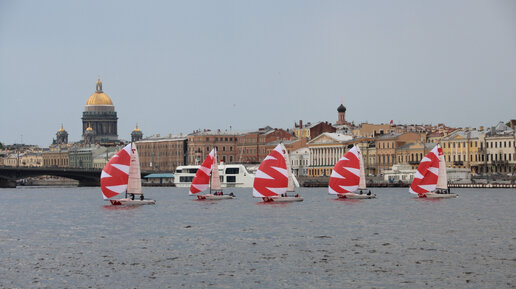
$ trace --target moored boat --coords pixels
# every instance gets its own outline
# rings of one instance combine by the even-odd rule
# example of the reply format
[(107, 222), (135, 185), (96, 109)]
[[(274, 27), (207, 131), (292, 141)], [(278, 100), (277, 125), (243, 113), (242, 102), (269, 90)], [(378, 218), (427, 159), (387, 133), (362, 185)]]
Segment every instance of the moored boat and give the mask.
[[(126, 205), (131, 206), (155, 204), (156, 200), (145, 199), (142, 191), (141, 182), (141, 173), (138, 152), (135, 144), (130, 143), (126, 146), (109, 160), (109, 161), (105, 166), (101, 174), (101, 189), (103, 194), (103, 198), (110, 201), (111, 205)], [(125, 198), (119, 199), (111, 199), (114, 197), (125, 192)], [(138, 199), (135, 200), (135, 196), (139, 196)]]
[(362, 154), (358, 146), (355, 146), (347, 152), (341, 158), (335, 165), (332, 171), (328, 187), (329, 194), (335, 195), (340, 199), (369, 199), (376, 198), (376, 194), (372, 194), (370, 190), (367, 190), (365, 176)]
[[(282, 144), (278, 144), (271, 152), (261, 163), (256, 173), (253, 186), (253, 197), (262, 198), (263, 202), (299, 202), (305, 200), (298, 194), (292, 196), (288, 196), (289, 184), (289, 178), (292, 178), (292, 172), (289, 173), (289, 167), (287, 164), (288, 154), (285, 148)], [(291, 180), (292, 184), (292, 191), (295, 183)]]
[(415, 194), (420, 198), (427, 198), (431, 199), (444, 198), (455, 198), (459, 195), (450, 192), (447, 182), (447, 178), (446, 165), (441, 147), (438, 144), (421, 160), (409, 190), (410, 193)]

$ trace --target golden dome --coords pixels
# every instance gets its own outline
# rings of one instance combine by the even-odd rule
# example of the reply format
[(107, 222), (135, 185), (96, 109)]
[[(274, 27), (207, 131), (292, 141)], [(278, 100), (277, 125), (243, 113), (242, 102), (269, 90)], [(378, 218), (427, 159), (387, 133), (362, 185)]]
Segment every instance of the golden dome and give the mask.
[(103, 93), (99, 93), (95, 92), (89, 98), (86, 104), (87, 105), (113, 105), (113, 104), (110, 98), (107, 94)]
[(106, 94), (102, 91), (102, 83), (99, 76), (99, 78), (96, 83), (96, 91), (89, 97), (87, 102), (86, 105), (113, 105), (111, 98)]
[(85, 130), (87, 131), (91, 131), (94, 130), (90, 127), (92, 126), (87, 126), (89, 127)]
[(137, 124), (136, 127), (133, 131), (135, 132), (139, 132), (141, 130), (137, 127), (139, 126)]
[(65, 131), (62, 124), (61, 125), (61, 129), (60, 127), (59, 132), (61, 132)]

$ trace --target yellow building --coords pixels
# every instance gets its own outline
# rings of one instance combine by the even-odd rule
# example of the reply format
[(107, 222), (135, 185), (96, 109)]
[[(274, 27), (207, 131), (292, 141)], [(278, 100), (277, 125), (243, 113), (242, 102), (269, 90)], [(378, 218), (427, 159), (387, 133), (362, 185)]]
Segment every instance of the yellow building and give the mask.
[(447, 167), (454, 168), (465, 168), (470, 169), (477, 166), (480, 160), (479, 149), (479, 138), (480, 132), (476, 130), (471, 130), (467, 129), (465, 130), (458, 130), (441, 139), (441, 144)]

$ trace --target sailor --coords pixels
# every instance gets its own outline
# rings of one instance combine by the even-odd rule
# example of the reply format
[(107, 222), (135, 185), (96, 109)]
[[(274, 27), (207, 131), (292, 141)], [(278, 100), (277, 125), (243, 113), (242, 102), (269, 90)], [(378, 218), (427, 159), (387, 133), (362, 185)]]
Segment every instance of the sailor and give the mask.
[(130, 194), (131, 196), (131, 200), (134, 200), (135, 197), (134, 194)]
[(142, 200), (144, 200), (144, 196), (142, 193), (140, 196), (140, 200), (144, 201)]
[(367, 194), (369, 197), (371, 195), (371, 191), (369, 190)]
[(234, 197), (233, 191), (232, 193), (231, 191), (229, 195), (233, 197)]

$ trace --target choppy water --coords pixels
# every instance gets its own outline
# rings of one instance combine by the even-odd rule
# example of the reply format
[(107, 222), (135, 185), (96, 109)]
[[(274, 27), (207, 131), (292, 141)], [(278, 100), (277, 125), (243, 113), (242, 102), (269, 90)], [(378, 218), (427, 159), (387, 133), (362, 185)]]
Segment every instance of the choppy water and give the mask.
[(326, 194), (326, 189), (300, 189), (306, 202), (277, 205), (257, 203), (248, 189), (233, 190), (238, 199), (215, 202), (191, 200), (184, 188), (144, 188), (148, 196), (157, 200), (157, 205), (127, 208), (105, 206), (98, 188), (26, 188), (0, 189), (0, 288), (313, 288), (516, 288), (516, 190), (457, 189), (460, 198), (434, 201), (414, 198), (404, 189), (374, 189), (378, 196), (377, 200), (339, 201)]

